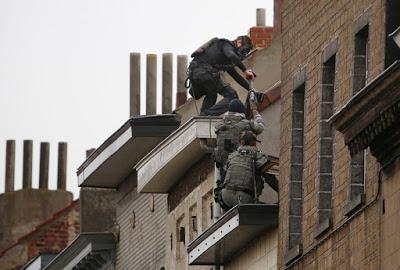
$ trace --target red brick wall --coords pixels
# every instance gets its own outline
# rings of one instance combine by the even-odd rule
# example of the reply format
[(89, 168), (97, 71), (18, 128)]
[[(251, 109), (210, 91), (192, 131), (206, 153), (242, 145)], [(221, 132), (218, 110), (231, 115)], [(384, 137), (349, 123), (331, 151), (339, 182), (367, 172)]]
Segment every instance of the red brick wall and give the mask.
[(28, 257), (32, 258), (41, 253), (57, 253), (64, 249), (79, 233), (80, 229), (79, 212), (79, 203), (73, 207), (69, 213), (65, 215), (60, 217), (50, 224), (44, 228), (36, 235), (32, 237), (27, 244), (28, 246)]
[(253, 47), (256, 48), (267, 48), (268, 46), (272, 41), (274, 28), (272, 27), (251, 27), (249, 31), (249, 35), (253, 43)]
[(40, 253), (58, 253), (70, 244), (80, 232), (80, 224), (79, 203), (78, 201), (74, 201), (67, 207), (54, 214), (52, 218), (39, 225), (30, 233), (18, 239), (18, 241), (12, 246), (5, 250), (1, 251), (0, 256), (0, 268), (3, 270), (18, 269)]

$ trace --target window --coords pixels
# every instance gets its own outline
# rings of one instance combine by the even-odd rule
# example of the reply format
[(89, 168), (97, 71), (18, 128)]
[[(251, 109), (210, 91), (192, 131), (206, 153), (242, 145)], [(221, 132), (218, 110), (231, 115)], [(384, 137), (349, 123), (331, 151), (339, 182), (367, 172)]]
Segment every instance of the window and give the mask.
[[(368, 30), (369, 28), (367, 23), (355, 34), (354, 43), (354, 55), (353, 78), (353, 95), (360, 91), (366, 84), (368, 73)], [(354, 209), (363, 203), (364, 198), (365, 174), (365, 163), (366, 151), (362, 151), (351, 157), (350, 168), (350, 178), (349, 201), (344, 210), (345, 215), (351, 214)]]
[(201, 217), (202, 223), (202, 231), (205, 231), (212, 223), (213, 225), (213, 191), (211, 190), (205, 194), (202, 198), (202, 219)]
[[(305, 70), (303, 69), (294, 75), (294, 88), (292, 100), (292, 122), (291, 135), (292, 139), (290, 153), (290, 165), (289, 188), (289, 229), (288, 250), (298, 250), (301, 244), (302, 226), (303, 180), (303, 164), (304, 142), (304, 134), (305, 86)], [(294, 256), (287, 255), (289, 261)]]
[(190, 217), (189, 224), (189, 238), (190, 242), (194, 240), (197, 237), (198, 233), (198, 228), (197, 211), (197, 207), (195, 203), (189, 210), (189, 219)]
[(176, 256), (177, 260), (181, 260), (184, 259), (186, 253), (185, 242), (185, 232), (184, 215), (183, 215), (177, 220), (176, 225)]
[(328, 121), (333, 114), (334, 108), (335, 69), (336, 61), (336, 54), (333, 54), (322, 66), (322, 71), (320, 109), (321, 109), (320, 116), (320, 132), (319, 175), (318, 206), (318, 228), (316, 234), (317, 237), (318, 235), (330, 227), (330, 223), (332, 207), (332, 181), (333, 177), (332, 175), (333, 161), (333, 131), (331, 126)]

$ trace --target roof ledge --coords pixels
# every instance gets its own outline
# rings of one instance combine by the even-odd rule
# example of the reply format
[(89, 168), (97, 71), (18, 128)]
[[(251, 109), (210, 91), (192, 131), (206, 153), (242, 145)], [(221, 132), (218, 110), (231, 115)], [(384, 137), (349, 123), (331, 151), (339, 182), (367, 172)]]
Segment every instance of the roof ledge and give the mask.
[(126, 122), (99, 147), (86, 160), (78, 169), (77, 173), (79, 186), (92, 187), (115, 188), (132, 172), (134, 167), (138, 161), (179, 126), (180, 122), (175, 114), (166, 114), (162, 115), (138, 116), (130, 119)]
[(207, 117), (194, 117), (187, 122), (168, 137), (148, 154), (136, 165), (138, 185), (138, 191), (144, 193), (167, 193), (171, 187), (177, 183), (182, 175), (196, 162), (206, 154), (200, 147), (200, 139), (212, 139), (216, 137), (215, 132), (215, 124), (223, 118), (219, 117)]
[(378, 160), (380, 162), (388, 158), (388, 150), (393, 149), (395, 145), (400, 144), (400, 140), (397, 139), (400, 132), (400, 61), (397, 61), (382, 73), (351, 98), (349, 102), (329, 120), (337, 130), (343, 133), (345, 143), (348, 147), (352, 156), (366, 148), (371, 146), (371, 151)]

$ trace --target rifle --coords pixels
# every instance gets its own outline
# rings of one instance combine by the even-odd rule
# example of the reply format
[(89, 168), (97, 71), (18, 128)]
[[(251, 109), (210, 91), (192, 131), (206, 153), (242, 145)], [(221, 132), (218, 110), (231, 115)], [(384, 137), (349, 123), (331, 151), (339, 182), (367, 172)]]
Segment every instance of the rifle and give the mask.
[(248, 119), (252, 118), (252, 111), (251, 109), (250, 102), (254, 102), (256, 101), (260, 103), (262, 102), (265, 96), (265, 94), (260, 92), (257, 92), (254, 87), (254, 81), (252, 80), (248, 80), (249, 86), (248, 93), (245, 104), (246, 110), (246, 115)]

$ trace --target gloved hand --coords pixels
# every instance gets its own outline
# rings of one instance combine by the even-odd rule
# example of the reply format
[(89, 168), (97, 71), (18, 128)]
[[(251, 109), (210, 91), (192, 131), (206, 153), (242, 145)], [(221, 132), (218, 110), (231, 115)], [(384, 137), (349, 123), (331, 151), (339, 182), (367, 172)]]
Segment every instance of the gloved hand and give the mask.
[(250, 69), (248, 69), (244, 71), (245, 76), (247, 80), (253, 80), (256, 76), (256, 74)]

